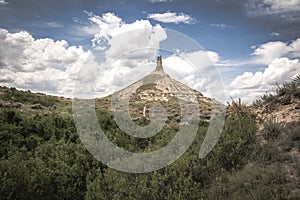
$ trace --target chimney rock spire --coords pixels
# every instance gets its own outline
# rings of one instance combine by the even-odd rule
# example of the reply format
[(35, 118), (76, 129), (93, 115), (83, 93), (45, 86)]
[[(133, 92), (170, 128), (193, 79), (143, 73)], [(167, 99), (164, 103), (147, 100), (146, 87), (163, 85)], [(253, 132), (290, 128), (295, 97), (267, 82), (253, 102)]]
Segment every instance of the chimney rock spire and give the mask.
[(156, 70), (159, 71), (163, 71), (162, 62), (162, 57), (160, 56), (157, 57), (157, 61)]

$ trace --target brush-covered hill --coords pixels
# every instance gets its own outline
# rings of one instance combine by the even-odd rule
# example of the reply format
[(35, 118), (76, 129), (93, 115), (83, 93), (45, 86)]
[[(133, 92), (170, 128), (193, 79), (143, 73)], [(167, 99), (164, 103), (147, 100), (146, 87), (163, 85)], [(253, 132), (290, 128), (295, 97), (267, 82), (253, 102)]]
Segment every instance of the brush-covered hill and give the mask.
[[(207, 122), (211, 119), (212, 115), (218, 113), (224, 105), (211, 98), (205, 97), (201, 93), (174, 79), (164, 72), (161, 55), (157, 59), (156, 69), (149, 74), (138, 81), (115, 93), (105, 98), (97, 99), (97, 105), (102, 108), (107, 110), (123, 112), (127, 112), (126, 101), (129, 101), (129, 111), (132, 117), (136, 119), (145, 118), (149, 119), (149, 111), (151, 107), (158, 103), (163, 105), (167, 116), (167, 124), (176, 125), (180, 120), (184, 107), (192, 107), (194, 103), (199, 111), (193, 114), (193, 111), (185, 111), (189, 118), (198, 117), (202, 120)], [(117, 105), (112, 108), (112, 102)], [(125, 104), (121, 102), (125, 100)]]
[(281, 86), (277, 86), (274, 94), (266, 94), (255, 101), (252, 107), (254, 115), (255, 115), (258, 122), (259, 130), (257, 133), (258, 140), (262, 146), (275, 148), (279, 157), (282, 157), (280, 164), (282, 166), (286, 169), (287, 175), (292, 182), (290, 186), (292, 193), (300, 194), (300, 128), (300, 76), (296, 76), (292, 81), (286, 83)]
[(281, 86), (277, 86), (274, 94), (266, 94), (256, 100), (253, 105), (255, 113), (259, 119), (264, 120), (270, 119), (272, 118), (279, 122), (280, 121), (285, 122), (300, 121), (300, 76), (296, 76), (292, 81), (286, 83)]
[[(14, 88), (0, 87), (0, 189), (1, 199), (198, 199), (299, 199), (299, 180), (300, 166), (298, 157), (300, 125), (299, 121), (288, 122), (264, 121), (259, 113), (268, 105), (268, 101), (260, 101), (260, 105), (246, 106), (237, 102), (233, 102), (227, 107), (228, 111), (223, 131), (217, 144), (211, 152), (203, 159), (199, 159), (199, 151), (209, 124), (205, 118), (200, 120), (197, 137), (185, 154), (172, 164), (162, 169), (153, 172), (142, 174), (133, 174), (116, 171), (100, 163), (89, 153), (81, 142), (76, 131), (72, 116), (72, 100), (68, 99), (41, 94), (28, 91), (20, 91)], [(96, 111), (99, 123), (104, 130), (108, 138), (122, 148), (132, 151), (151, 151), (163, 147), (176, 135), (177, 128), (170, 123), (160, 133), (149, 139), (141, 139), (132, 137), (120, 130), (114, 120), (111, 110), (102, 105), (109, 105), (111, 99), (107, 98), (96, 99)], [(132, 112), (138, 114), (136, 121), (140, 126), (147, 124), (147, 116), (143, 116), (143, 108)], [(296, 92), (292, 92), (293, 102), (298, 100)], [(291, 103), (281, 106), (295, 106)], [(272, 112), (277, 112), (278, 104)], [(274, 94), (271, 98), (282, 96)]]

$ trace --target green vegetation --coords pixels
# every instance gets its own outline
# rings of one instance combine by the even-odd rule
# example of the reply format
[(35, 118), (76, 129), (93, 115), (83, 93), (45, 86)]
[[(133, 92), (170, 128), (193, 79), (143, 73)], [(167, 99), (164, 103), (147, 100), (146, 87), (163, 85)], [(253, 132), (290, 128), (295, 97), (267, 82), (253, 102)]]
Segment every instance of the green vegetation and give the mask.
[(29, 92), (31, 91), (24, 92), (26, 91), (17, 91), (16, 88), (12, 88), (8, 89), (9, 88), (2, 87), (1, 90), (3, 92), (1, 95), (1, 99), (5, 101), (6, 101), (31, 104), (31, 105), (38, 104), (48, 107), (56, 105), (54, 104), (60, 101), (59, 100), (57, 97), (41, 94), (36, 94)]
[(289, 82), (287, 82), (282, 85), (276, 85), (275, 94), (269, 93), (267, 93), (264, 95), (255, 100), (253, 104), (254, 107), (259, 107), (266, 104), (271, 104), (274, 106), (278, 103), (283, 104), (281, 105), (286, 105), (291, 103), (292, 99), (297, 98), (299, 99), (300, 97), (300, 75), (298, 75)]
[[(123, 173), (107, 167), (99, 162), (85, 149), (76, 132), (70, 108), (71, 102), (65, 99), (15, 90), (1, 87), (0, 94), (1, 105), (0, 110), (0, 137), (1, 141), (0, 152), (0, 189), (1, 199), (297, 199), (297, 194), (290, 193), (298, 187), (289, 177), (282, 163), (292, 162), (296, 173), (300, 174), (299, 163), (293, 162), (288, 154), (288, 149), (279, 150), (275, 146), (285, 142), (290, 148), (299, 148), (299, 141), (300, 123), (293, 123), (286, 125), (266, 126), (263, 132), (269, 142), (267, 145), (261, 145), (256, 138), (257, 126), (254, 117), (248, 108), (240, 103), (234, 102), (229, 106), (224, 128), (220, 138), (214, 149), (203, 159), (198, 158), (199, 151), (208, 126), (208, 122), (200, 122), (197, 137), (187, 152), (174, 163), (162, 169), (150, 173), (140, 174)], [(160, 148), (170, 141), (177, 131), (176, 127), (170, 126), (166, 127), (152, 139), (138, 139), (130, 137), (118, 129), (111, 113), (102, 109), (96, 109), (98, 119), (108, 138), (123, 148), (134, 151), (147, 151)], [(142, 125), (149, 123), (145, 119), (141, 118), (136, 122)], [(36, 108), (31, 105), (42, 105)]]

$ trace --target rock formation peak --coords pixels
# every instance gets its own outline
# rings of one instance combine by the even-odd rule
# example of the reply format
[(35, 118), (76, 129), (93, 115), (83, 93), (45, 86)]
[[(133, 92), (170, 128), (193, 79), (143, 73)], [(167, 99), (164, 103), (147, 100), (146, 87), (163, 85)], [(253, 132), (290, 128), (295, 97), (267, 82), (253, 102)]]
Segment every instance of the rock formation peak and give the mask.
[(150, 74), (155, 74), (163, 76), (168, 76), (164, 71), (162, 63), (162, 56), (158, 56), (157, 59), (156, 63), (156, 67), (155, 70)]
[[(148, 108), (151, 104), (155, 104), (155, 102), (160, 102), (169, 109), (168, 117), (175, 119), (180, 113), (180, 109), (177, 113), (177, 110), (179, 106), (178, 101), (186, 102), (186, 105), (191, 105), (197, 102), (201, 113), (197, 114), (204, 120), (210, 120), (211, 110), (210, 106), (215, 100), (205, 97), (199, 92), (176, 80), (171, 77), (164, 71), (163, 66), (163, 61), (162, 56), (157, 56), (156, 69), (146, 76), (142, 78), (138, 81), (117, 92), (112, 95), (112, 101), (115, 106), (111, 110), (117, 111), (128, 112), (128, 103), (121, 103), (124, 102), (129, 102), (130, 105), (134, 105), (129, 109), (131, 114), (133, 109), (133, 113), (139, 113), (145, 116)], [(144, 108), (140, 110), (137, 109)]]
[(156, 71), (163, 71), (162, 60), (162, 56), (158, 56), (157, 58), (156, 67)]

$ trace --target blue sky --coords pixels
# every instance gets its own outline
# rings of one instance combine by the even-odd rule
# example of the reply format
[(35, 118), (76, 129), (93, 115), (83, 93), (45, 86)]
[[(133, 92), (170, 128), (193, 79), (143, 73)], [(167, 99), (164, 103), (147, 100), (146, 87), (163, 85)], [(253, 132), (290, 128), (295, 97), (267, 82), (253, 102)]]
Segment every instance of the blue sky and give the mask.
[[(228, 99), (241, 97), (248, 102), (272, 89), (276, 83), (282, 83), (300, 72), (299, 60), (300, 56), (300, 30), (300, 0), (243, 0), (239, 1), (227, 0), (129, 0), (120, 1), (90, 0), (54, 0), (50, 1), (40, 0), (0, 0), (0, 84), (23, 89), (70, 97), (76, 74), (81, 66), (87, 65), (85, 59), (92, 59), (95, 46), (104, 47), (99, 42), (108, 41), (127, 26), (130, 31), (140, 27), (170, 29), (183, 33), (203, 46), (215, 63), (216, 68), (220, 73)], [(140, 77), (134, 76), (121, 84), (119, 79), (127, 73), (142, 76), (154, 68), (144, 69), (127, 66), (125, 60), (122, 64), (113, 66), (109, 69), (101, 68), (103, 76), (117, 76), (113, 78), (104, 78), (103, 85), (105, 81), (103, 93), (99, 92), (100, 96), (108, 94)], [(181, 79), (190, 86), (201, 91), (204, 86), (198, 85), (205, 77), (192, 76), (192, 73), (182, 73)], [(169, 60), (166, 56), (166, 62), (171, 65), (173, 55), (169, 55)], [(165, 35), (161, 34), (158, 40), (157, 48)], [(147, 55), (155, 57), (156, 52)], [(150, 66), (151, 61), (143, 65)], [(179, 72), (183, 72), (179, 65)], [(140, 59), (136, 64), (141, 64)], [(94, 62), (89, 65), (94, 66)]]

